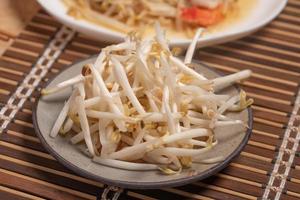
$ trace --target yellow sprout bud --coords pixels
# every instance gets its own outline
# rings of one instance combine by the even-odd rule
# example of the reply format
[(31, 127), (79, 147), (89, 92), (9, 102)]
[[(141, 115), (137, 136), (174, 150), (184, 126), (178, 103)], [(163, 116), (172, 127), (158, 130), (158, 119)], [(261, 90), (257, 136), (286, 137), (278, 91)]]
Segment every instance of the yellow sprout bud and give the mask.
[(163, 173), (167, 175), (172, 175), (180, 173), (182, 169), (181, 168), (177, 171), (171, 169), (167, 167), (159, 167), (158, 169)]
[(108, 89), (112, 89), (113, 85), (112, 83), (107, 83), (106, 86)]
[(233, 111), (237, 111), (237, 112), (241, 111), (245, 109), (249, 106), (251, 106), (254, 102), (255, 101), (251, 98), (247, 100), (246, 98), (247, 96), (246, 97), (246, 92), (242, 90), (241, 89), (240, 96), (240, 101), (238, 107), (239, 108), (233, 109), (231, 110)]
[(42, 89), (41, 92), (42, 95), (48, 95), (53, 93), (57, 91), (55, 88), (51, 88), (47, 89)]
[(183, 83), (187, 83), (185, 84), (192, 83), (190, 82), (194, 79), (193, 76), (189, 75), (183, 75), (180, 79), (180, 81)]
[(208, 109), (206, 113), (207, 117), (211, 119), (215, 116), (216, 112), (214, 110), (210, 109)]
[(120, 132), (116, 131), (112, 133), (110, 138), (112, 142), (117, 143), (119, 143), (120, 139), (121, 141), (121, 136)]
[(155, 123), (146, 123), (144, 127), (146, 129), (156, 129), (158, 125)]
[(185, 115), (186, 115), (189, 109), (188, 105), (189, 107), (189, 104), (187, 103), (183, 103), (185, 102), (181, 103), (180, 108), (180, 109), (184, 114)]
[(182, 166), (187, 168), (191, 167), (192, 163), (192, 158), (189, 156), (182, 156), (184, 157), (179, 157), (179, 160), (182, 165)]
[(242, 110), (251, 105), (252, 103), (253, 105), (254, 100), (250, 98), (250, 99), (247, 100), (246, 98), (247, 96), (245, 91), (241, 90), (240, 95), (240, 109)]
[(159, 128), (157, 128), (157, 130), (158, 132), (161, 137), (166, 137), (170, 135), (169, 130), (168, 132), (168, 127), (167, 126), (163, 126)]
[(133, 124), (126, 124), (127, 131), (129, 132), (133, 132), (135, 128), (135, 125)]
[(212, 135), (210, 136), (209, 136), (207, 141), (208, 145), (207, 147), (212, 148), (214, 140), (214, 136)]
[(154, 150), (155, 149), (154, 145), (150, 145), (146, 147), (146, 152), (150, 152)]
[(180, 147), (187, 149), (193, 149), (193, 145), (191, 144), (184, 143), (180, 145), (182, 146)]
[(177, 56), (181, 54), (182, 53), (182, 49), (178, 47), (174, 47), (173, 49), (172, 47), (171, 53), (175, 56)]
[(124, 113), (127, 117), (128, 116), (130, 115), (130, 110), (127, 104), (123, 104)]
[(75, 124), (80, 125), (80, 120), (78, 116), (79, 115), (72, 115), (74, 114), (70, 115), (72, 114), (68, 114), (69, 117)]
[(62, 136), (65, 136), (66, 135), (66, 131), (63, 129), (63, 125), (59, 130), (59, 134)]

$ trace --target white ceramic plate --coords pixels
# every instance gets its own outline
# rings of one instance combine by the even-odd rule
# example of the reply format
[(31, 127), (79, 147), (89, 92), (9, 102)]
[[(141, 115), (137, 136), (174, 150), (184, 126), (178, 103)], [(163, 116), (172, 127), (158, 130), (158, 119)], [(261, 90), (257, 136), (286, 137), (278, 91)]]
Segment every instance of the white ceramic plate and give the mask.
[[(69, 141), (69, 135), (62, 137), (58, 136), (54, 138), (50, 138), (50, 132), (55, 121), (64, 104), (65, 100), (70, 94), (72, 88), (68, 88), (60, 92), (50, 96), (39, 96), (33, 109), (33, 121), (36, 132), (45, 148), (62, 164), (79, 174), (88, 178), (94, 179), (103, 183), (110, 185), (118, 186), (123, 188), (142, 189), (151, 189), (165, 187), (173, 187), (186, 184), (209, 177), (216, 173), (228, 165), (234, 157), (239, 154), (247, 143), (251, 133), (253, 120), (251, 108), (246, 109), (241, 112), (226, 112), (226, 116), (232, 119), (238, 119), (244, 121), (248, 126), (248, 130), (238, 130), (230, 126), (214, 129), (215, 136), (218, 141), (218, 143), (212, 150), (202, 154), (203, 159), (219, 156), (223, 156), (224, 160), (218, 163), (207, 164), (201, 163), (193, 163), (191, 168), (185, 169), (179, 174), (170, 176), (164, 175), (158, 171), (140, 171), (126, 170), (110, 167), (92, 162), (91, 159), (80, 151), (80, 146), (72, 145)], [(48, 82), (47, 89), (59, 83), (77, 75), (81, 72), (83, 66), (88, 63), (94, 63), (97, 57), (92, 57), (75, 63), (65, 70), (60, 72), (55, 78)], [(195, 61), (193, 63), (196, 71), (201, 73), (206, 77), (210, 79), (219, 77), (218, 74), (207, 67)], [(227, 94), (231, 96), (238, 94), (238, 87), (231, 86), (224, 89), (220, 94)]]
[[(242, 19), (232, 25), (228, 26), (221, 31), (209, 34), (202, 38), (198, 42), (198, 47), (201, 47), (215, 44), (222, 43), (240, 38), (249, 34), (257, 30), (265, 25), (271, 21), (282, 11), (286, 4), (288, 0), (256, 0), (254, 7), (248, 15)], [(67, 15), (66, 8), (61, 0), (38, 0), (41, 6), (58, 20), (62, 23), (67, 25), (71, 27), (77, 31), (85, 34), (93, 38), (104, 41), (111, 42), (120, 42), (124, 36), (124, 34), (116, 32), (105, 27), (100, 26), (83, 20), (77, 20), (72, 17)], [(174, 46), (178, 46), (185, 47), (189, 45), (190, 39), (182, 39), (172, 37), (174, 38), (170, 38), (170, 45)]]

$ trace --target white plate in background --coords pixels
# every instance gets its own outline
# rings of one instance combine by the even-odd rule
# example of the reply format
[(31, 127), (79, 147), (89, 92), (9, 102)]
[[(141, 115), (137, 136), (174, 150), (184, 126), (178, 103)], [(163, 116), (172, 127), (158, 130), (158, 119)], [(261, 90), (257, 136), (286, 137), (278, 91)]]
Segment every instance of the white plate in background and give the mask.
[[(271, 21), (282, 11), (286, 4), (288, 0), (255, 0), (257, 1), (249, 14), (245, 17), (236, 23), (232, 25), (228, 26), (221, 31), (213, 33), (208, 34), (199, 39), (198, 43), (198, 47), (208, 46), (210, 45), (227, 42), (233, 40), (240, 38), (252, 33), (265, 25)], [(38, 0), (38, 1), (42, 7), (59, 21), (64, 24), (74, 29), (79, 32), (98, 40), (109, 42), (120, 42), (124, 36), (124, 34), (111, 30), (108, 28), (93, 24), (87, 21), (82, 20), (78, 20), (70, 16), (66, 13), (67, 9), (63, 4), (62, 0)], [(168, 39), (170, 40), (170, 45), (175, 46), (186, 47), (190, 43), (191, 39), (183, 39), (172, 37)]]

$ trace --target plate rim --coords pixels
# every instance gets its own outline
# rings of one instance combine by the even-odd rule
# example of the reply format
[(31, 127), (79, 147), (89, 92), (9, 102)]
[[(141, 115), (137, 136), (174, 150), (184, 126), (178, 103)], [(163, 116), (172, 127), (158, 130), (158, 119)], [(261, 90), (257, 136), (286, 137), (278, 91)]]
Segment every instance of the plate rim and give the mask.
[[(113, 180), (109, 179), (93, 174), (86, 170), (78, 167), (67, 160), (56, 152), (47, 142), (43, 136), (38, 124), (37, 115), (37, 108), (42, 95), (41, 95), (40, 91), (32, 107), (32, 116), (34, 129), (36, 133), (44, 148), (61, 164), (69, 169), (75, 173), (79, 175), (108, 185), (115, 186), (127, 189), (157, 189), (163, 187), (175, 187), (184, 185), (201, 180), (209, 177), (217, 173), (229, 165), (232, 160), (239, 155), (246, 145), (251, 135), (253, 127), (253, 115), (251, 106), (247, 108), (248, 114), (248, 127), (243, 138), (241, 142), (238, 146), (232, 153), (227, 156), (225, 160), (210, 168), (200, 173), (195, 175), (173, 180), (164, 181), (156, 182), (136, 182), (117, 180)], [(44, 86), (45, 88), (60, 74), (74, 65), (84, 61), (98, 56), (94, 55), (89, 57), (77, 60), (68, 66), (53, 77), (48, 80)], [(221, 76), (224, 74), (197, 60), (193, 59), (193, 63), (201, 65), (216, 73)], [(236, 84), (232, 84), (239, 92), (240, 87)]]

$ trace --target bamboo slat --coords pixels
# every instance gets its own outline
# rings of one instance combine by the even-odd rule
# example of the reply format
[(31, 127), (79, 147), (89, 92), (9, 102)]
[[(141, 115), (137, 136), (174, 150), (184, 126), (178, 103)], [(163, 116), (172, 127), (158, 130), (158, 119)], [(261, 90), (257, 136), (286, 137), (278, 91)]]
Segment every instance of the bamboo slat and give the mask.
[[(279, 192), (282, 199), (300, 199), (300, 147), (292, 153), (293, 141), (299, 137), (296, 132), (291, 131), (287, 138), (287, 131), (297, 124), (289, 124), (291, 117), (295, 117), (295, 111), (300, 79), (300, 30), (300, 0), (289, 0), (287, 7), (281, 15), (269, 25), (251, 36), (229, 43), (201, 49), (197, 51), (195, 57), (203, 63), (225, 74), (236, 72), (245, 69), (251, 69), (254, 73), (252, 78), (241, 83), (241, 86), (255, 102), (253, 106), (254, 122), (252, 135), (247, 145), (240, 155), (227, 167), (219, 173), (203, 181), (176, 188), (164, 188), (157, 190), (124, 190), (121, 199), (261, 199), (268, 190), (268, 199), (274, 199)], [(77, 175), (57, 162), (42, 146), (33, 129), (31, 107), (38, 93), (37, 89), (27, 99), (0, 136), (0, 199), (95, 199), (100, 196), (104, 188), (103, 184)], [(43, 11), (40, 11), (19, 35), (0, 59), (0, 109), (6, 105), (8, 100), (30, 71), (56, 33), (61, 29), (62, 25)], [(86, 36), (77, 33), (65, 47), (37, 88), (43, 87), (47, 81), (69, 65), (78, 60), (98, 53), (107, 43), (92, 40)], [(288, 162), (291, 155), (296, 155), (291, 164)], [(9, 108), (4, 114), (7, 116), (13, 111)], [(283, 188), (279, 187), (283, 180), (286, 181)], [(286, 147), (282, 148), (283, 142), (287, 142)], [(278, 155), (282, 155), (282, 160), (278, 160)], [(282, 174), (289, 168), (287, 175)], [(280, 167), (275, 174), (276, 166)], [(1, 125), (4, 120), (0, 120)]]

